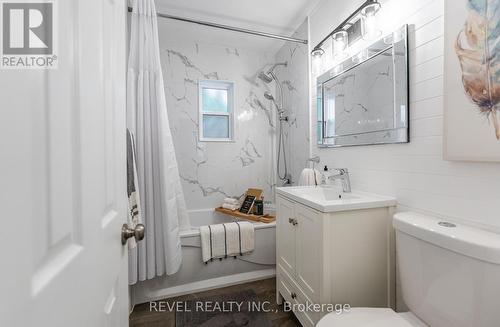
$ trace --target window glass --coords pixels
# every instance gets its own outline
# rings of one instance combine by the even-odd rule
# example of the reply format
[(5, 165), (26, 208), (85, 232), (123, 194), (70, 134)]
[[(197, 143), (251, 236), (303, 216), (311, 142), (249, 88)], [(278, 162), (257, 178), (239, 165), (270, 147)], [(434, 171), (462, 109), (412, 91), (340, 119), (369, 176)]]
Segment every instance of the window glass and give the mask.
[(221, 115), (213, 115), (203, 114), (203, 129), (205, 138), (230, 138), (229, 129), (229, 117), (224, 115), (220, 116)]
[(215, 80), (204, 80), (199, 82), (199, 135), (200, 141), (213, 142), (231, 142), (234, 138), (234, 82)]
[(226, 89), (203, 88), (202, 90), (203, 112), (228, 112), (228, 93)]

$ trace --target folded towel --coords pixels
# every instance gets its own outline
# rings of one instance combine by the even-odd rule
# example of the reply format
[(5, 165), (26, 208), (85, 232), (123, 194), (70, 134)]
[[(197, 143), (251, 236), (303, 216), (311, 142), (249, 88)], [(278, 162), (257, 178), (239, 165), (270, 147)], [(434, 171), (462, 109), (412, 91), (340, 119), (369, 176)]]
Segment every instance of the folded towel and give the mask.
[(245, 254), (253, 251), (255, 246), (254, 225), (249, 222), (236, 222), (232, 223), (203, 226), (200, 227), (201, 244), (202, 252), (202, 258), (203, 262), (207, 262), (212, 259), (221, 258), (219, 259)]
[(221, 206), (226, 209), (232, 210), (234, 211), (239, 209), (239, 205), (236, 205), (225, 203)]
[(224, 203), (231, 204), (231, 205), (235, 205), (239, 206), (239, 204), (240, 204), (238, 199), (230, 198), (225, 198), (224, 201)]
[(241, 241), (240, 249), (241, 254), (243, 254), (248, 253), (253, 251), (255, 246), (255, 241), (254, 224), (249, 222), (236, 222), (239, 226), (240, 239)]
[(321, 183), (321, 174), (318, 170), (314, 169), (307, 168), (302, 171), (302, 172), (299, 179), (299, 186), (313, 186), (320, 185)]

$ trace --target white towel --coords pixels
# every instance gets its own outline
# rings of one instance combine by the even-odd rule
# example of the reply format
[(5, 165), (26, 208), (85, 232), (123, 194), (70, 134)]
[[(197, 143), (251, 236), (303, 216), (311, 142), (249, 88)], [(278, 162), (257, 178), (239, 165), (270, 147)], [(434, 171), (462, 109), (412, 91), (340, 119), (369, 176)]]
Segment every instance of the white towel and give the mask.
[(204, 226), (200, 227), (201, 244), (202, 252), (202, 258), (203, 262), (207, 262), (212, 259), (232, 257), (249, 253), (253, 251), (255, 245), (254, 224), (247, 222), (236, 222), (232, 223)]
[(225, 198), (224, 201), (224, 203), (232, 205), (240, 206), (238, 205), (240, 204), (238, 199), (232, 198)]
[(299, 186), (313, 186), (320, 185), (321, 183), (321, 174), (318, 170), (314, 169), (307, 168), (302, 170), (302, 172), (299, 179)]
[(243, 254), (248, 253), (253, 251), (255, 247), (255, 241), (254, 224), (249, 222), (238, 222), (234, 224), (239, 224), (240, 228), (241, 236), (241, 253)]
[(228, 209), (234, 211), (238, 209), (240, 208), (238, 207), (240, 206), (231, 204), (225, 203), (222, 206), (223, 208)]

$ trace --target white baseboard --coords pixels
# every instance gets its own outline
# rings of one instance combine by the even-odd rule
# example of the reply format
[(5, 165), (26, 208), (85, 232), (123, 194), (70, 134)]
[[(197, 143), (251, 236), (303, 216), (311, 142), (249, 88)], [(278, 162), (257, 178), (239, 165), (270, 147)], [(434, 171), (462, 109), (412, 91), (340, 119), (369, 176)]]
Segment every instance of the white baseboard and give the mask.
[(274, 277), (276, 274), (276, 268), (267, 269), (243, 273), (209, 279), (176, 286), (168, 288), (161, 289), (143, 294), (142, 298), (134, 298), (134, 305), (169, 298), (199, 292), (250, 282)]

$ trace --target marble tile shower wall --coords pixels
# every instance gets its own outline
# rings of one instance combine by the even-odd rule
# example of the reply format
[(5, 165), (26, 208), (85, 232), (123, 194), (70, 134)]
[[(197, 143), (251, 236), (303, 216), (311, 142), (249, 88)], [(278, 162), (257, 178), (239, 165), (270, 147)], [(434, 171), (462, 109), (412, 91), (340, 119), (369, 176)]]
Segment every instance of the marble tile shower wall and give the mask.
[[(306, 162), (310, 154), (310, 126), (309, 103), (309, 75), (308, 46), (304, 44), (294, 43), (287, 43), (276, 53), (276, 62), (288, 62), (287, 67), (278, 67), (277, 74), (282, 83), (284, 91), (284, 106), (289, 115), (289, 122), (284, 124), (285, 128), (286, 151), (289, 170), (291, 172), (294, 185), (297, 185), (301, 171), (306, 167)], [(297, 30), (292, 37), (304, 39), (308, 39), (308, 23), (307, 19)]]
[[(175, 33), (170, 22), (160, 21), (159, 25), (161, 57), (169, 119), (187, 205), (189, 210), (212, 208), (219, 206), (225, 197), (242, 195), (249, 187), (263, 188), (266, 200), (274, 201), (273, 148), (276, 128), (275, 113), (272, 109), (271, 103), (262, 96), (266, 90), (274, 92), (273, 86), (265, 85), (257, 77), (258, 72), (273, 63), (274, 58), (266, 53), (247, 49), (228, 47), (197, 39), (194, 33)], [(234, 142), (200, 142), (198, 132), (198, 80), (232, 80), (235, 84), (235, 129)]]

